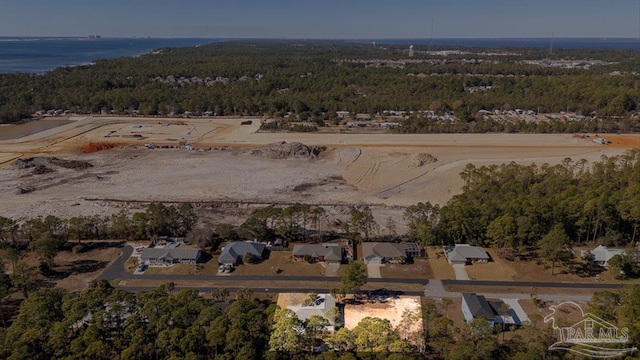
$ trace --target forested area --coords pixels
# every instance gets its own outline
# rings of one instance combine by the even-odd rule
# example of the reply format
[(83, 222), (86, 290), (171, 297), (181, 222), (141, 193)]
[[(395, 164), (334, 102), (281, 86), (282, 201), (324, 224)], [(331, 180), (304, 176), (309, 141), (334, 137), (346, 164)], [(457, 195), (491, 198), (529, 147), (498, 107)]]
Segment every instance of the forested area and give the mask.
[[(611, 157), (603, 156), (601, 160), (592, 164), (567, 158), (561, 165), (521, 165), (514, 163), (478, 167), (468, 164), (461, 176), (465, 183), (463, 192), (441, 207), (428, 203), (420, 203), (407, 208), (405, 215), (409, 229), (408, 237), (429, 245), (459, 243), (465, 243), (507, 250), (513, 257), (527, 257), (535, 250), (541, 258), (553, 262), (574, 257), (568, 252), (571, 246), (595, 243), (611, 246), (634, 246), (640, 237), (640, 150), (631, 150), (623, 155)], [(619, 266), (627, 266), (627, 275), (638, 274), (638, 264), (640, 253), (636, 251), (636, 255)]]
[[(500, 341), (488, 323), (480, 319), (467, 324), (458, 333), (447, 315), (450, 310), (451, 301), (426, 300), (419, 313), (407, 315), (396, 329), (386, 320), (365, 317), (353, 330), (341, 329), (334, 333), (323, 330), (327, 320), (312, 318), (301, 322), (291, 311), (280, 309), (274, 304), (256, 299), (249, 289), (240, 289), (236, 300), (227, 305), (228, 290), (222, 289), (213, 292), (214, 300), (204, 298), (195, 290), (174, 290), (173, 284), (165, 284), (156, 289), (134, 294), (113, 288), (106, 282), (100, 280), (81, 293), (69, 293), (61, 289), (42, 288), (25, 300), (16, 319), (11, 325), (0, 330), (0, 357), (6, 359), (234, 359), (418, 359), (428, 355), (433, 358), (454, 359), (497, 359), (530, 358), (561, 359), (565, 352), (549, 352), (548, 347), (557, 340), (550, 327), (542, 331), (536, 327), (543, 320), (538, 316), (532, 316), (533, 325), (526, 325), (508, 340)], [(640, 343), (639, 309), (640, 287), (635, 284), (613, 292), (598, 292), (589, 305), (589, 310), (606, 320), (629, 329), (629, 347)], [(416, 321), (412, 316), (422, 317), (425, 329), (414, 338), (404, 338), (407, 326)], [(319, 344), (326, 344), (329, 349), (317, 354)]]
[[(304, 42), (256, 41), (252, 42), (224, 42), (193, 48), (167, 49), (135, 58), (122, 58), (98, 61), (93, 65), (59, 68), (43, 75), (0, 74), (0, 122), (16, 122), (40, 110), (63, 109), (78, 113), (99, 113), (161, 115), (210, 112), (220, 116), (237, 115), (282, 116), (290, 112), (301, 119), (309, 119), (321, 123), (335, 118), (335, 111), (376, 114), (385, 110), (453, 112), (460, 121), (455, 124), (435, 124), (424, 119), (414, 119), (402, 132), (444, 132), (531, 131), (537, 132), (610, 131), (638, 131), (638, 116), (633, 116), (640, 100), (640, 75), (631, 71), (640, 68), (640, 57), (632, 51), (563, 50), (551, 55), (542, 50), (518, 49), (520, 55), (500, 56), (478, 53), (442, 56), (422, 52), (409, 59), (404, 49), (392, 46), (387, 48), (337, 42)], [(571, 111), (589, 116), (591, 123), (556, 126), (528, 124), (504, 125), (486, 123), (476, 116), (480, 109), (517, 109), (531, 109), (541, 112)], [(601, 59), (613, 64), (595, 65), (587, 69), (548, 67), (522, 62), (527, 59)], [(466, 89), (475, 86), (491, 86), (491, 90), (472, 92)]]
[[(13, 279), (15, 287), (26, 295), (39, 287), (38, 279), (33, 276), (39, 272), (45, 275), (49, 274), (55, 266), (54, 260), (59, 251), (66, 249), (79, 253), (86, 251), (88, 246), (82, 241), (88, 240), (123, 239), (133, 240), (140, 239), (156, 240), (162, 236), (185, 237), (199, 219), (191, 203), (184, 203), (179, 206), (167, 205), (160, 203), (152, 203), (142, 212), (131, 213), (125, 210), (109, 217), (91, 216), (79, 216), (65, 219), (50, 215), (43, 217), (32, 218), (20, 223), (10, 218), (0, 217), (0, 246), (5, 249), (4, 256), (11, 264), (13, 269)], [(40, 261), (39, 269), (30, 266), (21, 260), (26, 251), (35, 251)]]

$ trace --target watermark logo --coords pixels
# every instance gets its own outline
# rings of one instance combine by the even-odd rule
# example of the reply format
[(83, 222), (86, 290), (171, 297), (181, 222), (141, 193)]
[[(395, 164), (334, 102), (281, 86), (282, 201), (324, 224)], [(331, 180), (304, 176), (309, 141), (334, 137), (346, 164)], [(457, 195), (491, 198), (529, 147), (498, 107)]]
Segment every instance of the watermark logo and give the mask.
[[(554, 330), (558, 335), (558, 341), (549, 347), (549, 350), (561, 350), (568, 351), (590, 357), (602, 358), (620, 357), (638, 350), (634, 347), (626, 347), (629, 340), (629, 331), (627, 327), (620, 328), (590, 313), (585, 314), (580, 305), (574, 302), (567, 301), (549, 307), (551, 313), (544, 317), (544, 323), (551, 322)], [(581, 318), (574, 325), (564, 326), (564, 321), (572, 313)]]

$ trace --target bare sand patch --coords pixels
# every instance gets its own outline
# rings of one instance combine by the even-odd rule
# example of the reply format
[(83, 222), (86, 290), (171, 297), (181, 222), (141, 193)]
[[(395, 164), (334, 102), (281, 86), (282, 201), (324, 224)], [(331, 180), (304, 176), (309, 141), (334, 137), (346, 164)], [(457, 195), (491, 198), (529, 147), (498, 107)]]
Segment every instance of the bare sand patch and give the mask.
[[(412, 312), (418, 312), (421, 304), (420, 297), (414, 296), (403, 296), (396, 298), (391, 298), (383, 302), (366, 303), (356, 304), (346, 304), (344, 310), (344, 318), (345, 320), (344, 327), (348, 329), (352, 329), (356, 327), (361, 320), (367, 317), (374, 317), (389, 320), (394, 329), (401, 323), (403, 314), (407, 311)], [(413, 324), (413, 330), (416, 331), (423, 328), (421, 320)]]

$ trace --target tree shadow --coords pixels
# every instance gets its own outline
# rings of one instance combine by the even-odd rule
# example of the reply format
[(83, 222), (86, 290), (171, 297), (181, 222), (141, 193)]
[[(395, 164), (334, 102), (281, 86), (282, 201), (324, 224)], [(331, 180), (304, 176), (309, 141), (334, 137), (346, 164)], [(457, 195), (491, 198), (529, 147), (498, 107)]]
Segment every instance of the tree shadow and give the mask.
[(569, 273), (577, 275), (581, 277), (594, 277), (601, 274), (606, 269), (597, 265), (593, 265), (586, 262), (580, 263), (574, 263), (570, 265), (569, 269)]
[(52, 269), (48, 277), (48, 278), (56, 280), (64, 279), (72, 275), (76, 275), (85, 273), (89, 273), (104, 269), (110, 262), (105, 261), (89, 260), (76, 260), (63, 267), (65, 270), (57, 269)]

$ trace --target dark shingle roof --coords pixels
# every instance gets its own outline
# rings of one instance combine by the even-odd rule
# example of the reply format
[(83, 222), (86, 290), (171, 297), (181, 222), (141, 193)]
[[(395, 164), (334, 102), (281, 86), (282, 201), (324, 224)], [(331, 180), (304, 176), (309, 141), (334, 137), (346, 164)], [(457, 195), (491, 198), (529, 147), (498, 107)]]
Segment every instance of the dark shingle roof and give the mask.
[(474, 293), (463, 293), (462, 296), (464, 300), (467, 304), (474, 319), (480, 317), (484, 317), (490, 320), (495, 318), (496, 315), (493, 309), (487, 301), (485, 297), (481, 295), (477, 295)]
[(385, 258), (406, 257), (405, 248), (403, 244), (394, 243), (376, 242), (363, 242), (362, 245), (362, 254), (364, 259), (370, 260), (376, 257)]
[(221, 253), (219, 257), (219, 262), (224, 264), (237, 263), (239, 259), (243, 257), (245, 253), (250, 253), (261, 258), (262, 258), (266, 245), (261, 243), (253, 242), (233, 242), (226, 245)]
[(322, 256), (327, 261), (342, 261), (342, 251), (341, 247), (337, 244), (305, 244), (303, 245), (295, 245), (292, 252), (292, 256), (300, 256), (309, 255), (313, 257), (318, 257)]
[(200, 251), (199, 249), (173, 249), (151, 248), (144, 248), (141, 253), (141, 261), (145, 261), (149, 259), (158, 259), (162, 258), (173, 259), (191, 259), (195, 260), (199, 257)]

